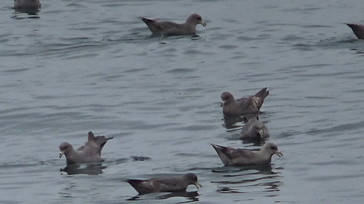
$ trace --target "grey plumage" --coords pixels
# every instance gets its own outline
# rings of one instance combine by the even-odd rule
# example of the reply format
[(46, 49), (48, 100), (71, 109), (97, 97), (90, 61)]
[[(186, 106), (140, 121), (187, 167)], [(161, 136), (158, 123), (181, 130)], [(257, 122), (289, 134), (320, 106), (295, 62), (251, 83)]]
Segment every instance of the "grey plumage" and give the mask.
[(348, 26), (352, 29), (353, 33), (357, 36), (358, 39), (364, 39), (364, 25), (360, 24), (347, 24), (347, 26)]
[(233, 95), (229, 92), (223, 92), (221, 96), (222, 101), (223, 113), (226, 116), (231, 116), (250, 115), (254, 115), (258, 114), (263, 103), (265, 99), (269, 94), (269, 90), (266, 89), (268, 88), (263, 88), (258, 92), (254, 95), (249, 96), (238, 99), (235, 99)]
[[(101, 157), (101, 152), (103, 148), (108, 140), (113, 139), (113, 137), (97, 136), (95, 137), (93, 133), (91, 132), (89, 132), (88, 135), (88, 140), (85, 144), (85, 145), (89, 145), (97, 147), (98, 153)], [(84, 149), (84, 146), (82, 146), (77, 149), (78, 151)]]
[(237, 149), (230, 147), (226, 147), (218, 145), (212, 144), (211, 144), (214, 148), (223, 163), (227, 166), (234, 166), (253, 165), (257, 165), (270, 164), (271, 162), (271, 157), (275, 154), (280, 157), (284, 155), (282, 153), (278, 151), (278, 148), (274, 143), (270, 142), (266, 142), (261, 148), (259, 151), (254, 151), (246, 149)]
[(63, 142), (59, 147), (60, 151), (60, 159), (64, 154), (66, 158), (67, 165), (83, 163), (97, 163), (101, 162), (101, 158), (97, 151), (97, 150), (98, 149), (93, 146), (87, 145), (86, 144), (82, 150), (74, 150), (73, 146), (67, 142)]
[(14, 0), (14, 8), (16, 9), (33, 10), (38, 10), (41, 6), (41, 4), (39, 0)]
[(185, 191), (189, 185), (195, 185), (198, 189), (203, 186), (198, 183), (198, 179), (196, 175), (192, 173), (187, 173), (187, 174), (169, 177), (153, 178), (146, 180), (133, 179), (125, 180), (140, 194), (146, 194), (156, 192), (166, 192)]
[(242, 129), (241, 135), (240, 139), (263, 139), (269, 137), (269, 133), (267, 128), (265, 124), (261, 121), (259, 121), (258, 117), (251, 117), (244, 125)]
[(206, 24), (204, 20), (202, 20), (201, 16), (197, 14), (191, 14), (187, 19), (185, 23), (180, 24), (168, 21), (161, 21), (150, 19), (144, 17), (140, 17), (142, 21), (146, 24), (154, 36), (166, 36), (185, 35), (196, 35), (196, 25), (200, 24), (204, 26), (206, 26)]
[(83, 163), (98, 163), (102, 161), (101, 154), (102, 149), (108, 140), (113, 138), (107, 138), (103, 136), (99, 136), (95, 138), (92, 132), (88, 132), (88, 141), (84, 144), (86, 145), (79, 147), (76, 151), (70, 143), (66, 142), (62, 143), (59, 147), (60, 151), (60, 155), (59, 156), (61, 159), (62, 155), (65, 155), (66, 159), (67, 165)]

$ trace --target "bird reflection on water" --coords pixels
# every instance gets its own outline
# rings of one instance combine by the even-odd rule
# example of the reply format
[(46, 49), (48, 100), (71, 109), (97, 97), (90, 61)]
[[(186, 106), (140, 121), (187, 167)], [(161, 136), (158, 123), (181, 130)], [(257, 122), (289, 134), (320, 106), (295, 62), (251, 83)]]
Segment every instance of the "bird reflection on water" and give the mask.
[[(197, 191), (193, 191), (189, 192), (185, 191), (180, 191), (176, 192), (167, 192), (159, 193), (161, 192), (151, 194), (143, 195), (138, 195), (128, 199), (126, 199), (130, 201), (137, 200), (142, 200), (142, 197), (148, 197), (147, 201), (148, 199), (149, 201), (149, 196), (153, 196), (156, 199), (162, 200), (177, 197), (182, 197), (187, 199), (192, 202), (197, 201), (199, 201), (198, 195), (199, 197), (199, 195)], [(157, 196), (154, 195), (158, 194), (157, 195)]]
[[(210, 183), (218, 184), (218, 192), (225, 193), (243, 193), (246, 186), (255, 187), (259, 188), (263, 187), (264, 189), (263, 191), (268, 193), (275, 192), (279, 192), (282, 185), (283, 185), (280, 174), (276, 172), (274, 172), (271, 165), (250, 165), (252, 166), (236, 167), (228, 167), (226, 166), (218, 168), (212, 169), (212, 172), (221, 174), (221, 178)], [(274, 170), (278, 170), (282, 168), (274, 168)], [(276, 196), (271, 194), (268, 196)]]
[(103, 173), (102, 170), (108, 167), (106, 166), (102, 166), (102, 164), (100, 163), (94, 163), (92, 164), (78, 164), (68, 165), (64, 168), (60, 169), (60, 172), (65, 172), (69, 175), (81, 174), (94, 175), (98, 175)]

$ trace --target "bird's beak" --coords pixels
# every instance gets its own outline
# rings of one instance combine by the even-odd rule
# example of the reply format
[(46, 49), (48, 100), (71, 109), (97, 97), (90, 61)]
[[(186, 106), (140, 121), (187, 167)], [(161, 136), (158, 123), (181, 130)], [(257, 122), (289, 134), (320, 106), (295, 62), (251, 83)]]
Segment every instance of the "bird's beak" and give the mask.
[(276, 155), (280, 157), (284, 156), (283, 155), (283, 153), (276, 151), (278, 152), (275, 152)]
[(263, 137), (264, 133), (264, 132), (261, 128), (260, 130), (259, 128), (258, 133), (260, 136), (261, 137)]
[(197, 189), (203, 188), (201, 187), (203, 186), (199, 183), (197, 182), (193, 184), (197, 187)]
[(201, 20), (200, 22), (201, 26), (202, 24), (205, 28), (207, 24), (206, 23), (204, 20)]
[(59, 156), (60, 159), (64, 153), (63, 151), (60, 151)]

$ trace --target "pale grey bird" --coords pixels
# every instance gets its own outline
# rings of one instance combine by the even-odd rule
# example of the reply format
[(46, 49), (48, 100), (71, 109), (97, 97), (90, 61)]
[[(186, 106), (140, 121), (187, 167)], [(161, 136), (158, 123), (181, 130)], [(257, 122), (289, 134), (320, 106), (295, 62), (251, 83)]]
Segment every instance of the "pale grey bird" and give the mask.
[[(93, 145), (98, 149), (98, 153), (101, 157), (101, 152), (104, 146), (108, 140), (113, 139), (113, 137), (97, 136), (95, 137), (93, 133), (91, 132), (89, 132), (88, 135), (88, 141), (84, 144), (87, 145)], [(84, 146), (82, 146), (77, 149), (78, 150), (83, 150), (84, 148)]]
[(60, 156), (59, 154), (60, 159), (64, 154), (66, 158), (67, 165), (77, 164), (84, 163), (97, 163), (101, 162), (101, 158), (99, 154), (98, 153), (98, 148), (93, 145), (85, 145), (83, 149), (81, 150), (75, 150), (72, 145), (67, 142), (63, 142), (59, 147), (60, 151)]
[(196, 25), (200, 24), (204, 26), (206, 26), (205, 22), (200, 15), (196, 14), (191, 14), (187, 19), (185, 23), (180, 24), (168, 21), (161, 21), (140, 17), (142, 21), (146, 24), (154, 36), (167, 36), (186, 35), (196, 35)]
[(347, 24), (352, 30), (359, 40), (360, 39), (364, 39), (364, 25), (360, 24)]
[(140, 194), (146, 194), (156, 192), (167, 192), (186, 191), (187, 187), (190, 185), (195, 185), (198, 189), (202, 187), (201, 184), (198, 183), (198, 179), (196, 175), (192, 173), (187, 173), (187, 174), (175, 176), (155, 178), (153, 178), (146, 180), (133, 179), (125, 180)]
[(67, 163), (67, 165), (83, 163), (98, 163), (104, 161), (101, 157), (101, 153), (102, 149), (108, 140), (113, 138), (107, 138), (103, 136), (94, 137), (93, 133), (89, 131), (88, 136), (88, 141), (84, 144), (86, 145), (79, 147), (76, 151), (70, 143), (66, 142), (62, 143), (59, 147), (60, 151), (60, 155), (59, 156), (61, 159), (62, 155), (65, 155)]
[(241, 135), (240, 139), (253, 139), (251, 140), (258, 139), (263, 139), (269, 137), (269, 133), (267, 128), (265, 124), (261, 121), (259, 121), (258, 117), (251, 117), (244, 125), (242, 129)]
[(226, 116), (236, 116), (252, 114), (258, 114), (263, 103), (265, 99), (269, 94), (269, 90), (266, 89), (268, 88), (263, 88), (258, 92), (254, 95), (238, 99), (235, 99), (233, 95), (229, 92), (223, 92), (221, 96), (222, 101), (223, 114)]
[(254, 151), (246, 149), (237, 149), (230, 147), (226, 147), (218, 145), (212, 144), (211, 145), (213, 146), (221, 160), (226, 166), (234, 166), (255, 165), (259, 165), (270, 164), (271, 162), (271, 157), (275, 154), (280, 157), (284, 155), (282, 153), (278, 151), (278, 148), (274, 143), (270, 142), (266, 142), (261, 148), (259, 151)]

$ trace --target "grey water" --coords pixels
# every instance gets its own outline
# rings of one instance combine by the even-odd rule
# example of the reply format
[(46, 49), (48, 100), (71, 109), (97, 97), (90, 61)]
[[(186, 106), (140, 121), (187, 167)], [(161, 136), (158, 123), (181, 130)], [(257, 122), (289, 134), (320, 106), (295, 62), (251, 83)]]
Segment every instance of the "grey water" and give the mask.
[[(364, 41), (356, 38), (346, 23), (364, 23), (362, 0), (337, 1), (231, 0), (186, 0), (182, 1), (144, 0), (43, 0), (41, 10), (35, 15), (13, 11), (13, 0), (2, 1), (0, 9), (0, 156), (0, 203), (254, 203), (361, 203), (364, 197), (364, 152), (363, 147), (364, 117)], [(238, 122), (232, 127), (225, 125), (220, 104), (220, 93), (228, 91), (240, 97), (255, 93), (264, 87), (270, 88), (270, 94), (263, 105), (260, 119), (266, 123), (270, 133), (269, 141), (276, 143), (284, 155), (280, 158), (273, 155), (271, 167), (263, 169), (224, 167), (210, 143), (235, 147), (255, 149), (260, 146), (235, 139), (244, 123)], [(66, 166), (65, 159), (58, 157), (58, 145), (66, 141), (77, 147), (85, 143), (88, 131), (114, 138), (105, 145), (102, 155), (105, 161), (90, 171), (59, 171)], [(159, 193), (140, 196), (125, 180), (131, 178), (147, 178), (165, 174), (182, 174), (188, 172), (195, 173), (203, 187), (199, 190), (190, 185), (186, 193)], [(207, 23), (207, 27), (197, 26), (198, 36), (151, 38), (149, 30), (139, 18), (141, 16), (183, 22), (190, 13), (199, 13)]]

